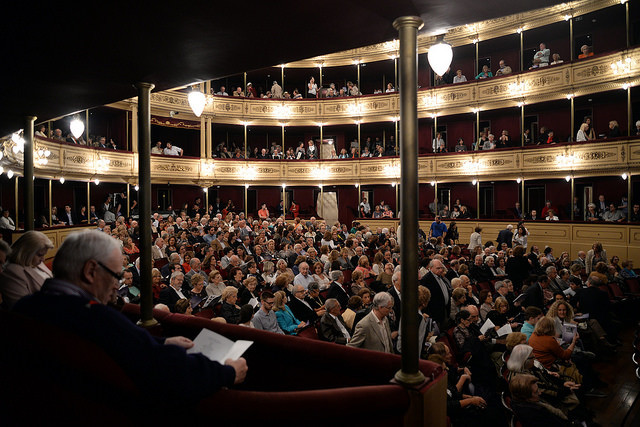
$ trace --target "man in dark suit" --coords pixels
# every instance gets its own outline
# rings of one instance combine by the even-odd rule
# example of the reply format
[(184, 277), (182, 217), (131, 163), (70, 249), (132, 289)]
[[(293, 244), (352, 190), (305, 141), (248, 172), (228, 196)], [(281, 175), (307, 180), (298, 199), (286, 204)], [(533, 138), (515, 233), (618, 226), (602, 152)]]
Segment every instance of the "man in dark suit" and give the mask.
[(127, 270), (131, 272), (133, 276), (132, 280), (133, 286), (134, 286), (138, 288), (140, 287), (140, 257), (138, 257), (135, 262), (133, 267), (132, 267)]
[(169, 259), (169, 263), (163, 266), (160, 271), (164, 279), (168, 279), (172, 274), (175, 270), (176, 266), (180, 266), (180, 271), (182, 271), (182, 268), (180, 264), (180, 257), (178, 253), (175, 252), (170, 255)]
[(288, 304), (287, 304), (296, 318), (302, 321), (307, 321), (311, 324), (313, 324), (318, 320), (318, 316), (313, 308), (309, 302), (305, 301), (306, 291), (302, 285), (294, 285), (293, 293), (293, 297)]
[(445, 268), (440, 260), (434, 259), (429, 264), (429, 272), (421, 280), (421, 284), (429, 289), (431, 293), (431, 299), (425, 311), (437, 322), (439, 326), (443, 325), (450, 312), (451, 296), (452, 291), (449, 282), (445, 277)]
[(388, 293), (393, 297), (394, 301), (394, 306), (392, 310), (389, 315), (389, 325), (392, 332), (399, 330), (402, 313), (401, 290), (401, 274), (399, 270), (393, 274), (392, 279), (392, 286)]
[(545, 275), (540, 275), (538, 278), (538, 283), (532, 285), (525, 291), (525, 295), (524, 299), (522, 303), (522, 307), (526, 308), (530, 306), (535, 306), (539, 308), (544, 311), (545, 305), (544, 291), (548, 286), (549, 282), (549, 278)]
[(596, 275), (591, 274), (587, 280), (587, 288), (580, 289), (580, 292), (577, 293), (577, 308), (583, 313), (589, 313), (590, 319), (596, 319), (615, 342), (616, 335), (616, 330), (612, 326), (609, 295), (598, 287), (604, 283), (601, 278)]
[(514, 217), (514, 218), (519, 220), (524, 219), (524, 214), (521, 208), (521, 206), (519, 202), (516, 202), (513, 209), (512, 210)]
[(60, 219), (67, 225), (75, 225), (79, 223), (76, 214), (72, 212), (71, 208), (69, 205), (65, 205), (65, 211), (63, 215), (62, 215)]
[(507, 225), (506, 229), (500, 231), (496, 240), (497, 240), (498, 245), (496, 246), (499, 248), (501, 247), (502, 243), (506, 243), (509, 248), (512, 248), (512, 243), (513, 233), (512, 231), (513, 227), (511, 224)]
[(343, 286), (344, 280), (344, 276), (341, 270), (336, 270), (331, 272), (331, 276), (332, 280), (330, 287), (328, 291), (327, 297), (337, 299), (341, 306), (347, 307), (348, 303), (349, 296)]
[(325, 303), (327, 310), (320, 320), (319, 337), (323, 340), (340, 344), (345, 344), (350, 340), (351, 336), (345, 323), (341, 315), (341, 307), (339, 303), (336, 299), (328, 298)]
[(170, 285), (162, 290), (159, 297), (159, 302), (168, 306), (171, 312), (175, 312), (175, 305), (178, 300), (185, 298), (189, 298), (187, 294), (183, 293), (182, 288), (184, 277), (183, 273), (179, 272), (174, 272), (171, 276)]

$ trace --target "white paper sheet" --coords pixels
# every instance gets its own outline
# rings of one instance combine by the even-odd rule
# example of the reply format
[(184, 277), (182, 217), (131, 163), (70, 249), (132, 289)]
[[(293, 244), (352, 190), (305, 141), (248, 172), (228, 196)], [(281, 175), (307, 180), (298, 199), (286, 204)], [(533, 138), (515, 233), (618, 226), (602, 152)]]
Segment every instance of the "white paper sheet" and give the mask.
[(194, 347), (187, 350), (187, 353), (201, 353), (213, 361), (223, 363), (227, 359), (237, 360), (254, 342), (239, 340), (234, 342), (219, 334), (207, 329), (203, 329), (198, 335), (194, 341)]
[(480, 329), (480, 332), (484, 335), (487, 331), (488, 330), (492, 328), (495, 328), (495, 326), (491, 320), (489, 319), (486, 320), (486, 321)]

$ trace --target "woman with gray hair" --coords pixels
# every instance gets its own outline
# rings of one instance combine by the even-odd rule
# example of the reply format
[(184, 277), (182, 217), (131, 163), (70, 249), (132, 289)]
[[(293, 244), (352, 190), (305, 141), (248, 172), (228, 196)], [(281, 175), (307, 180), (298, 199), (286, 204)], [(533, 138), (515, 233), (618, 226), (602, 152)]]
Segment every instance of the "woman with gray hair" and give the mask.
[(11, 246), (11, 253), (8, 258), (8, 264), (0, 276), (0, 292), (4, 300), (3, 304), (8, 310), (20, 299), (25, 296), (33, 294), (41, 288), (45, 280), (52, 277), (52, 273), (44, 263), (46, 253), (54, 247), (49, 238), (43, 233), (36, 231), (27, 231)]
[(526, 344), (519, 344), (513, 348), (506, 365), (509, 372), (509, 381), (516, 376), (521, 375), (532, 375), (537, 378), (539, 388), (544, 399), (560, 408), (565, 414), (574, 409), (580, 404), (579, 400), (574, 391), (579, 389), (580, 385), (568, 378), (563, 377), (557, 373), (546, 370), (543, 366), (536, 361), (533, 354), (533, 348)]

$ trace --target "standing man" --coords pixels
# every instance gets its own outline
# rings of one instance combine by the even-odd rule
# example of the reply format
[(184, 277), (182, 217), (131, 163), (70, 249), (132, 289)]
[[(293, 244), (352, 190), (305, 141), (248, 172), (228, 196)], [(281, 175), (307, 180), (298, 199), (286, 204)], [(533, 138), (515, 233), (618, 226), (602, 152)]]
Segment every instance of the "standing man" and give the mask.
[(386, 292), (381, 292), (375, 295), (372, 305), (372, 311), (357, 324), (352, 339), (346, 344), (350, 347), (356, 347), (388, 353), (393, 353), (393, 346), (389, 324), (387, 317), (393, 308), (393, 298)]
[(428, 266), (429, 272), (421, 280), (420, 284), (428, 288), (431, 293), (431, 298), (426, 308), (426, 312), (442, 327), (450, 311), (451, 297), (451, 286), (445, 276), (445, 267), (439, 259), (433, 259)]
[(501, 243), (506, 243), (509, 248), (513, 247), (512, 246), (513, 233), (512, 231), (513, 227), (510, 223), (509, 225), (507, 225), (506, 229), (500, 231), (496, 239), (499, 247), (503, 244)]
[(436, 216), (434, 221), (431, 225), (429, 233), (429, 238), (433, 237), (436, 238), (442, 236), (444, 237), (445, 233), (447, 232), (447, 228), (445, 223), (441, 222), (441, 220), (440, 216)]

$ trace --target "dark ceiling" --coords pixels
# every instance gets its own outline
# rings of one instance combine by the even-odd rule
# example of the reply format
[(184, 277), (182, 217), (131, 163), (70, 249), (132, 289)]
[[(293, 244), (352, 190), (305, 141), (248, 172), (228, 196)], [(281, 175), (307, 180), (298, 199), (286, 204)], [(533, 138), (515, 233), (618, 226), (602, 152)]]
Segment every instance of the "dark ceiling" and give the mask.
[(4, 7), (0, 35), (3, 63), (0, 90), (0, 136), (23, 127), (24, 115), (37, 115), (40, 121), (135, 96), (134, 83), (140, 81), (155, 83), (157, 90), (164, 90), (197, 81), (211, 79), (268, 66), (376, 43), (397, 38), (392, 22), (395, 18), (405, 15), (420, 15), (425, 22), (425, 32), (552, 5), (561, 2), (549, 0), (508, 1), (492, 0), (481, 2), (474, 0), (351, 0), (315, 2), (296, 1), (224, 2), (207, 1), (155, 2), (143, 0), (87, 2), (61, 1), (33, 2), (18, 0)]

